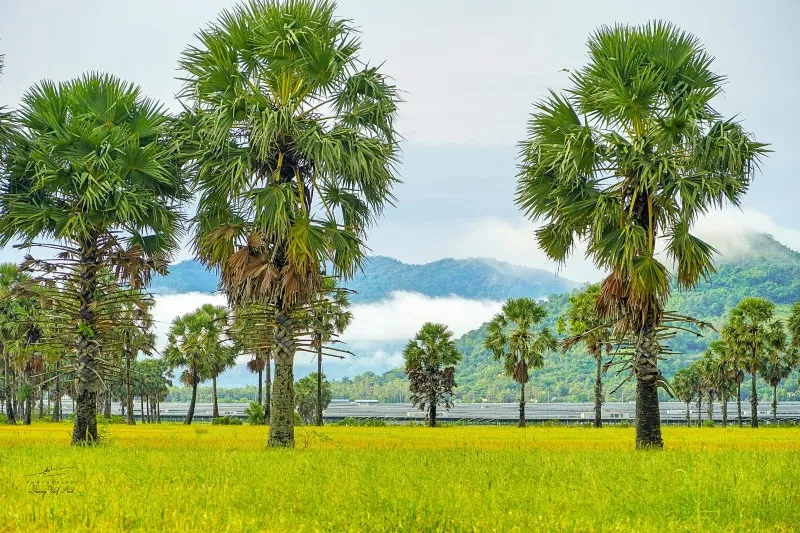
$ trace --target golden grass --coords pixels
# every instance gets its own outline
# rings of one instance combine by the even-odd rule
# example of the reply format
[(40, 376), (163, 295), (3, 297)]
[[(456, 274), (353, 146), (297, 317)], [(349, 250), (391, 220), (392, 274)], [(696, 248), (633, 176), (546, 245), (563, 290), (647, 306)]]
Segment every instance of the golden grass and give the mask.
[[(634, 452), (632, 429), (473, 427), (297, 428), (297, 450), (265, 450), (266, 428), (245, 426), (175, 425), (108, 426), (107, 443), (93, 449), (72, 449), (68, 444), (71, 427), (63, 423), (0, 428), (0, 531), (64, 530), (207, 531), (492, 531), (794, 531), (800, 522), (800, 429), (771, 429), (665, 428), (666, 451)], [(29, 494), (31, 475), (46, 468), (75, 467), (65, 472), (76, 493)]]

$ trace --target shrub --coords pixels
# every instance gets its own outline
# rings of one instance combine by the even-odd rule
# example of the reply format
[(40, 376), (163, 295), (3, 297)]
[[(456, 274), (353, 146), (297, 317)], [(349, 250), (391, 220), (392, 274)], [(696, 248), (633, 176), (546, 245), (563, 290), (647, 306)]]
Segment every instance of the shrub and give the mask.
[(7, 416), (4, 414), (0, 414), (0, 424), (6, 424), (7, 422)]
[(627, 421), (622, 421), (616, 425), (619, 428), (630, 428), (631, 426), (629, 422)]
[(249, 406), (243, 411), (246, 417), (246, 422), (251, 425), (264, 425), (266, 422), (264, 414), (264, 409), (262, 405), (256, 402), (251, 402)]
[(294, 426), (304, 426), (305, 422), (301, 416), (296, 412), (294, 414)]
[(212, 419), (212, 425), (242, 425), (242, 420), (237, 418), (226, 415), (227, 416), (217, 417)]
[(703, 423), (703, 427), (715, 427), (715, 423), (711, 420), (705, 420)]

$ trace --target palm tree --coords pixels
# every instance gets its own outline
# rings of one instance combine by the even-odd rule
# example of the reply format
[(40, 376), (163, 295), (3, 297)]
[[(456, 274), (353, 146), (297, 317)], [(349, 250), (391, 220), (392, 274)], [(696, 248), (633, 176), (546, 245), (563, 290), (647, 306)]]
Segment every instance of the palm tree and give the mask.
[(181, 60), (186, 82), (180, 96), (185, 104), (183, 152), (195, 167), (199, 200), (194, 222), (196, 255), (206, 266), (220, 269), (222, 285), (232, 306), (253, 303), (275, 310), (264, 315), (272, 321), (275, 368), (268, 446), (294, 446), (293, 358), (307, 328), (299, 318), (318, 294), (326, 271), (336, 279), (349, 279), (355, 272), (365, 255), (364, 233), (393, 199), (394, 166), (397, 160), (397, 137), (393, 126), (398, 98), (396, 89), (376, 67), (367, 66), (358, 60), (359, 38), (349, 21), (335, 17), (335, 3), (324, 0), (254, 0), (223, 13), (217, 23), (198, 33), (198, 43), (185, 51)]
[[(227, 312), (224, 307), (206, 304), (192, 312), (174, 319), (168, 334), (168, 344), (164, 353), (164, 359), (170, 368), (186, 367), (180, 377), (185, 386), (192, 386), (192, 397), (185, 421), (187, 425), (192, 424), (199, 383), (212, 376), (212, 367), (221, 349), (227, 323)], [(214, 390), (214, 402), (216, 406), (216, 390)]]
[(605, 347), (607, 355), (611, 348), (612, 330), (605, 325), (605, 321), (598, 314), (596, 305), (599, 298), (601, 289), (599, 284), (593, 284), (579, 291), (573, 292), (569, 299), (570, 306), (566, 314), (566, 319), (559, 317), (559, 333), (567, 333), (571, 338), (562, 344), (565, 350), (572, 346), (575, 342), (582, 342), (586, 347), (588, 354), (594, 358), (596, 363), (595, 391), (595, 414), (594, 427), (602, 427), (602, 406), (603, 402), (602, 379), (603, 366), (602, 361), (603, 350)]
[(751, 375), (751, 427), (758, 428), (758, 411), (757, 374), (765, 368), (769, 354), (776, 349), (780, 349), (781, 343), (785, 341), (785, 334), (783, 324), (778, 320), (773, 320), (775, 308), (775, 304), (764, 298), (751, 297), (742, 299), (737, 306), (731, 310), (728, 322), (722, 331), (722, 336), (731, 348), (738, 351), (737, 358), (745, 371)]
[[(216, 349), (211, 352), (208, 363), (208, 371), (212, 381), (213, 410), (212, 417), (219, 417), (218, 399), (217, 390), (217, 378), (226, 370), (236, 365), (236, 351), (228, 346), (220, 345)], [(219, 339), (220, 344), (222, 339)], [(224, 308), (221, 309), (225, 312)]]
[(712, 106), (713, 99), (721, 92), (725, 78), (711, 71), (712, 60), (695, 37), (665, 22), (655, 22), (640, 26), (601, 27), (589, 38), (589, 63), (571, 76), (572, 87), (563, 94), (552, 93), (539, 103), (529, 122), (529, 137), (523, 144), (516, 203), (530, 219), (545, 223), (535, 232), (540, 246), (551, 259), (564, 263), (579, 240), (587, 244), (587, 255), (600, 268), (611, 272), (603, 283), (598, 309), (620, 332), (628, 335), (633, 349), (628, 365), (637, 381), (636, 442), (639, 448), (662, 447), (657, 389), (667, 385), (658, 367), (659, 354), (663, 353), (661, 327), (685, 318), (663, 313), (670, 290), (671, 272), (657, 257), (656, 250), (663, 248), (676, 267), (678, 288), (690, 288), (713, 271), (713, 248), (689, 232), (699, 215), (728, 202), (738, 206), (755, 173), (766, 145), (755, 142), (736, 121), (723, 118)]
[(735, 386), (739, 389), (738, 371), (735, 371), (731, 365), (731, 359), (728, 357), (731, 350), (723, 340), (715, 340), (710, 342), (707, 350), (703, 357), (704, 364), (703, 368), (710, 386), (718, 395), (721, 401), (722, 426), (726, 428), (728, 419), (727, 406), (728, 401), (732, 394)]
[(771, 406), (772, 410), (773, 423), (777, 423), (777, 387), (783, 379), (787, 378), (794, 370), (797, 366), (799, 361), (797, 350), (787, 345), (787, 337), (781, 322), (780, 327), (776, 325), (771, 334), (771, 340), (768, 353), (764, 360), (764, 364), (762, 370), (762, 377), (772, 388), (772, 402)]
[(519, 417), (519, 427), (525, 427), (525, 385), (529, 379), (529, 369), (544, 367), (544, 354), (557, 348), (557, 341), (546, 327), (540, 331), (534, 331), (534, 327), (541, 323), (547, 315), (545, 309), (533, 299), (526, 298), (508, 299), (500, 311), (488, 324), (484, 347), (491, 352), (495, 360), (503, 361), (505, 374), (521, 385)]
[(672, 380), (671, 387), (675, 396), (685, 403), (686, 407), (685, 413), (687, 426), (691, 426), (690, 409), (690, 403), (696, 396), (698, 388), (699, 378), (697, 374), (697, 369), (695, 365), (691, 365), (688, 367), (678, 370)]
[(323, 376), (322, 369), (323, 344), (334, 342), (337, 336), (342, 334), (352, 321), (353, 315), (349, 308), (350, 304), (347, 290), (337, 286), (332, 278), (327, 278), (323, 283), (323, 288), (317, 301), (311, 311), (311, 326), (313, 339), (312, 343), (315, 349), (318, 367), (316, 372), (317, 382), (317, 397), (314, 420), (315, 426), (323, 426), (322, 416), (323, 412), (322, 383)]
[(97, 441), (96, 400), (101, 375), (107, 367), (99, 362), (103, 334), (121, 326), (96, 306), (103, 272), (113, 268), (119, 278), (138, 286), (147, 283), (151, 268), (163, 269), (175, 244), (181, 218), (180, 204), (187, 196), (184, 180), (177, 164), (176, 152), (169, 138), (169, 118), (156, 103), (142, 96), (139, 88), (109, 75), (91, 74), (58, 85), (46, 80), (28, 90), (18, 115), (21, 130), (12, 135), (4, 178), (0, 187), (0, 245), (4, 245), (17, 236), (28, 246), (37, 238), (60, 243), (58, 264), (67, 269), (69, 284), (59, 294), (65, 299), (58, 322), (74, 347), (77, 410), (71, 443), (84, 444)]
[(12, 344), (23, 337), (23, 332), (20, 327), (21, 323), (20, 318), (26, 314), (22, 302), (15, 294), (21, 283), (29, 279), (27, 275), (21, 272), (16, 265), (9, 263), (2, 263), (0, 267), (0, 350), (3, 360), (4, 394), (6, 410), (6, 424), (16, 424), (16, 415), (12, 398), (12, 391), (11, 386), (13, 369), (11, 364), (12, 350)]
[(436, 427), (437, 405), (444, 405), (447, 409), (452, 406), (453, 388), (457, 386), (454, 377), (456, 364), (462, 359), (462, 355), (456, 347), (452, 331), (445, 325), (428, 322), (423, 325), (414, 338), (409, 341), (403, 351), (405, 362), (405, 371), (410, 383), (412, 404), (427, 412), (428, 423), (430, 427)]
[(250, 373), (258, 373), (258, 389), (257, 402), (259, 406), (263, 405), (262, 401), (263, 397), (262, 384), (262, 376), (265, 366), (265, 360), (258, 354), (256, 354), (247, 362), (246, 367)]

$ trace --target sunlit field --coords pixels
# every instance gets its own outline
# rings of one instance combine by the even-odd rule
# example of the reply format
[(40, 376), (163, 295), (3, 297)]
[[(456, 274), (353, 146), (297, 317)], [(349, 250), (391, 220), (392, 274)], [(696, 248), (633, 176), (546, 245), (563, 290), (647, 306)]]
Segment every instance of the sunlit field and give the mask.
[(0, 427), (0, 531), (109, 529), (188, 531), (536, 531), (551, 530), (618, 531), (723, 531), (762, 530), (795, 531), (800, 514), (800, 429), (664, 428), (666, 450), (640, 453), (633, 450), (634, 429), (561, 427), (457, 427), (297, 428), (297, 450), (265, 450), (266, 428), (249, 426), (172, 425), (105, 426), (105, 444), (95, 448), (70, 448), (70, 424)]

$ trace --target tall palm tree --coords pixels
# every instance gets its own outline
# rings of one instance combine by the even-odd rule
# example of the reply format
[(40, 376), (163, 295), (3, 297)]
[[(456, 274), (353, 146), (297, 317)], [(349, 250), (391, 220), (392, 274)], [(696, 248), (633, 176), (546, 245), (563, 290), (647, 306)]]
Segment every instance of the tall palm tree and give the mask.
[(742, 299), (737, 306), (731, 310), (728, 322), (722, 331), (722, 336), (731, 348), (739, 352), (737, 358), (745, 371), (751, 375), (751, 427), (758, 428), (758, 411), (757, 374), (765, 368), (769, 354), (776, 349), (780, 349), (781, 342), (785, 342), (785, 334), (782, 322), (774, 319), (775, 304), (764, 298), (750, 297)]
[(217, 378), (226, 370), (235, 366), (237, 353), (232, 347), (221, 345), (223, 339), (219, 339), (220, 345), (210, 353), (208, 365), (209, 376), (212, 378), (212, 388), (213, 404), (212, 417), (219, 417), (219, 413), (217, 387)]
[(180, 203), (187, 198), (185, 183), (177, 163), (175, 145), (169, 140), (169, 118), (160, 106), (142, 95), (138, 87), (109, 75), (92, 74), (58, 84), (46, 80), (27, 91), (18, 115), (21, 130), (13, 134), (7, 158), (7, 169), (0, 185), (0, 244), (5, 245), (16, 237), (27, 245), (37, 238), (60, 243), (59, 264), (68, 263), (70, 285), (62, 290), (61, 296), (70, 300), (63, 307), (60, 322), (74, 348), (77, 410), (72, 437), (73, 445), (97, 441), (96, 398), (105, 366), (99, 362), (102, 333), (121, 326), (96, 307), (102, 271), (113, 268), (120, 278), (135, 285), (146, 284), (151, 268), (162, 269), (175, 245), (181, 219)]
[(27, 275), (21, 272), (15, 264), (3, 263), (0, 267), (0, 353), (3, 359), (4, 394), (6, 410), (6, 424), (16, 424), (16, 415), (12, 398), (11, 382), (14, 370), (11, 361), (13, 349), (12, 345), (24, 336), (20, 326), (23, 322), (19, 319), (26, 314), (21, 300), (16, 295), (17, 290), (21, 283), (29, 279)]
[(314, 421), (315, 426), (323, 426), (322, 416), (323, 412), (322, 383), (323, 377), (322, 368), (323, 344), (334, 342), (336, 338), (343, 333), (353, 320), (353, 314), (349, 309), (350, 305), (349, 296), (347, 290), (336, 285), (335, 281), (327, 277), (323, 284), (322, 290), (311, 311), (311, 326), (313, 339), (312, 343), (315, 348), (318, 368), (316, 373), (317, 383), (316, 403)]
[(268, 446), (294, 446), (293, 361), (306, 325), (297, 318), (317, 295), (326, 271), (337, 279), (350, 279), (365, 256), (364, 233), (393, 199), (394, 166), (397, 160), (397, 137), (393, 126), (398, 98), (396, 89), (378, 69), (364, 64), (357, 58), (360, 45), (358, 33), (349, 21), (335, 17), (335, 3), (324, 0), (253, 0), (222, 14), (218, 22), (198, 33), (198, 43), (185, 51), (181, 60), (186, 82), (180, 96), (186, 107), (184, 119), (184, 154), (195, 166), (199, 201), (194, 221), (196, 254), (205, 265), (220, 269), (222, 285), (233, 307), (249, 303), (272, 307), (275, 371)]
[(265, 362), (259, 353), (255, 353), (247, 363), (246, 366), (249, 372), (258, 374), (258, 388), (257, 401), (258, 405), (263, 405), (262, 377), (265, 366)]
[(638, 448), (662, 447), (657, 389), (667, 385), (657, 365), (663, 349), (658, 332), (666, 322), (684, 317), (665, 316), (664, 305), (670, 292), (671, 270), (658, 259), (656, 251), (662, 248), (674, 263), (678, 288), (690, 288), (713, 271), (714, 248), (690, 233), (694, 221), (709, 210), (730, 203), (738, 206), (750, 184), (766, 145), (754, 141), (736, 121), (723, 118), (712, 106), (714, 98), (721, 93), (725, 78), (711, 71), (712, 58), (695, 37), (665, 22), (655, 22), (640, 26), (601, 27), (589, 38), (589, 63), (571, 74), (571, 88), (561, 95), (554, 92), (538, 103), (529, 123), (529, 135), (523, 144), (516, 202), (527, 216), (544, 224), (535, 232), (540, 246), (550, 258), (563, 263), (581, 240), (587, 244), (587, 254), (600, 269), (611, 271), (603, 283), (598, 308), (632, 344), (629, 366), (637, 382), (636, 441)]
[[(224, 307), (205, 304), (196, 310), (174, 319), (168, 334), (168, 344), (164, 353), (164, 359), (170, 368), (185, 367), (180, 377), (185, 386), (192, 386), (192, 397), (184, 424), (190, 425), (193, 419), (196, 402), (198, 384), (212, 376), (212, 367), (218, 357), (222, 342), (224, 342), (227, 325), (227, 312)], [(216, 394), (213, 402), (216, 404)]]
[(405, 362), (405, 373), (409, 379), (412, 403), (427, 412), (428, 423), (430, 427), (436, 427), (437, 406), (443, 404), (448, 409), (452, 404), (452, 389), (457, 386), (454, 378), (455, 366), (462, 358), (462, 354), (457, 350), (452, 332), (446, 325), (427, 322), (421, 328), (414, 338), (409, 341), (403, 351)]
[(704, 370), (707, 374), (706, 378), (718, 395), (721, 401), (722, 426), (726, 428), (728, 421), (728, 416), (727, 405), (728, 401), (734, 392), (734, 388), (740, 390), (739, 372), (735, 370), (731, 364), (731, 360), (729, 356), (731, 350), (724, 340), (719, 339), (710, 342), (707, 350), (704, 356)]
[(595, 388), (595, 414), (594, 427), (602, 427), (602, 408), (603, 400), (602, 379), (603, 367), (602, 363), (604, 347), (607, 354), (611, 349), (610, 343), (613, 332), (598, 313), (596, 304), (600, 295), (601, 288), (599, 284), (593, 284), (579, 291), (573, 292), (569, 299), (569, 307), (565, 317), (559, 317), (559, 333), (567, 333), (570, 337), (562, 345), (566, 351), (578, 341), (584, 344), (589, 355), (595, 359), (596, 365)]
[(484, 347), (491, 352), (495, 360), (503, 361), (505, 374), (521, 385), (519, 416), (519, 427), (525, 427), (525, 385), (529, 379), (529, 369), (543, 367), (545, 353), (557, 349), (557, 342), (547, 328), (535, 332), (534, 327), (541, 323), (547, 315), (545, 309), (533, 299), (526, 298), (508, 299), (500, 311), (488, 324)]

